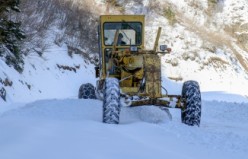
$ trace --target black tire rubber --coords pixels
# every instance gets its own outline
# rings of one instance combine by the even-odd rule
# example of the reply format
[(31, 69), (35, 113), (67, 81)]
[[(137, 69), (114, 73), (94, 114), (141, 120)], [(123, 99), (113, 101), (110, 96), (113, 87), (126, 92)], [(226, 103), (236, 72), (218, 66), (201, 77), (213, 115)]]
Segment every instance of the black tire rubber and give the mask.
[(96, 99), (95, 90), (94, 86), (92, 84), (88, 83), (84, 84), (82, 84), (79, 89), (79, 91), (78, 98), (81, 99), (81, 98), (86, 99)]
[(103, 106), (103, 123), (114, 124), (119, 124), (120, 109), (120, 93), (119, 80), (115, 78), (106, 78), (105, 81), (103, 93), (104, 93)]
[(184, 99), (185, 107), (182, 109), (181, 114), (182, 123), (185, 123), (186, 125), (195, 126), (200, 126), (201, 116), (201, 94), (198, 82), (194, 81), (187, 81), (183, 84), (182, 93), (182, 98)]

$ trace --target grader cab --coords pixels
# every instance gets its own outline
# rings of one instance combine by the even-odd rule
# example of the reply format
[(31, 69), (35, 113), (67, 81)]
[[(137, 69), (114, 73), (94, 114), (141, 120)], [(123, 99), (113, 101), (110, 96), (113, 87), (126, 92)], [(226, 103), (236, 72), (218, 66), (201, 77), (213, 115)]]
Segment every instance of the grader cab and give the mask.
[(145, 50), (144, 41), (144, 37), (145, 17), (142, 15), (101, 15), (98, 31), (99, 35), (99, 53), (100, 61), (99, 66), (96, 67), (96, 77), (98, 78), (96, 88), (91, 84), (83, 84), (79, 90), (79, 98), (97, 98), (103, 100), (103, 123), (118, 124), (121, 107), (126, 106), (132, 107), (139, 106), (157, 106), (165, 108), (181, 108), (182, 122), (188, 125), (200, 125), (201, 109), (201, 96), (198, 83), (194, 81), (188, 81), (184, 82), (181, 95), (176, 95), (162, 94), (162, 89), (166, 89), (162, 86), (161, 75), (161, 61), (160, 56), (170, 53), (171, 49), (164, 45), (161, 44), (158, 51), (158, 44), (161, 31), (159, 27), (156, 37), (153, 50)]

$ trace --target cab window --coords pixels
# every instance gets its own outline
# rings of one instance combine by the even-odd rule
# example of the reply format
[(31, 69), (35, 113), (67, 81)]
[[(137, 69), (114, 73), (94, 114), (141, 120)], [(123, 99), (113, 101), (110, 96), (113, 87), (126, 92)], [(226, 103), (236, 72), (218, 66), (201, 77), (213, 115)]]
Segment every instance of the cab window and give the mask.
[(119, 35), (118, 33), (117, 45), (125, 46), (130, 45), (141, 45), (142, 41), (142, 24), (139, 22), (107, 22), (103, 24), (104, 30), (104, 45), (106, 46), (113, 45), (116, 32), (118, 31)]

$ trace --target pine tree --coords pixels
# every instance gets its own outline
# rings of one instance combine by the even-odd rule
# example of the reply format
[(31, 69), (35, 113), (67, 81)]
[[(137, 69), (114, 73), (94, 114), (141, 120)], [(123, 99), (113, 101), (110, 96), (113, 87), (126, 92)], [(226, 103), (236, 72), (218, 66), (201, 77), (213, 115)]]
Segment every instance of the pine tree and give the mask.
[(24, 33), (20, 28), (21, 24), (22, 23), (13, 21), (9, 16), (11, 12), (20, 12), (19, 5), (20, 1), (18, 0), (0, 0), (0, 47), (3, 47), (8, 49), (12, 54), (7, 54), (7, 52), (9, 52), (4, 49), (0, 49), (0, 56), (5, 57), (6, 62), (8, 65), (12, 65), (17, 71), (21, 72), (22, 70), (23, 61), (20, 49), (19, 50), (21, 39), (22, 41), (25, 37)]

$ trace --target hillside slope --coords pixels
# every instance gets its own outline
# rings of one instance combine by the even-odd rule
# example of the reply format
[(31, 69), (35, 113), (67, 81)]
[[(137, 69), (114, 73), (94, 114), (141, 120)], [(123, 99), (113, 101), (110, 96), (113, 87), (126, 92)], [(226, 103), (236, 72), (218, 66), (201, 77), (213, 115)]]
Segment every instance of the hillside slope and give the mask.
[[(129, 0), (108, 1), (96, 0), (92, 2), (88, 1), (78, 1), (76, 0), (63, 2), (58, 0), (54, 1), (45, 0), (41, 5), (38, 2), (33, 3), (29, 0), (26, 0), (22, 7), (25, 11), (22, 16), (16, 17), (21, 19), (25, 22), (24, 26), (30, 35), (25, 44), (24, 50), (29, 51), (24, 58), (25, 63), (24, 72), (20, 74), (12, 68), (8, 66), (0, 58), (0, 79), (1, 77), (0, 87), (7, 91), (7, 103), (34, 101), (38, 99), (77, 97), (79, 85), (88, 81), (95, 85), (94, 70), (94, 65), (97, 53), (96, 26), (98, 16), (102, 14), (142, 14), (146, 15), (146, 28), (145, 41), (147, 50), (152, 48), (155, 40), (156, 31), (159, 26), (163, 28), (160, 40), (160, 44), (166, 44), (173, 49), (171, 54), (162, 57), (162, 69), (164, 86), (168, 89), (169, 93), (175, 93), (180, 94), (180, 87), (183, 81), (190, 80), (195, 80), (199, 81), (202, 91), (224, 91), (248, 96), (247, 90), (248, 86), (247, 61), (248, 61), (247, 42), (246, 38), (247, 32), (248, 2), (244, 0), (233, 1), (229, 0), (215, 2), (206, 0), (200, 2), (193, 0), (185, 1), (159, 0), (151, 1), (145, 0), (136, 2)], [(34, 9), (40, 5), (38, 12)], [(1, 98), (0, 102), (5, 103)], [(87, 75), (83, 74), (87, 71)]]

